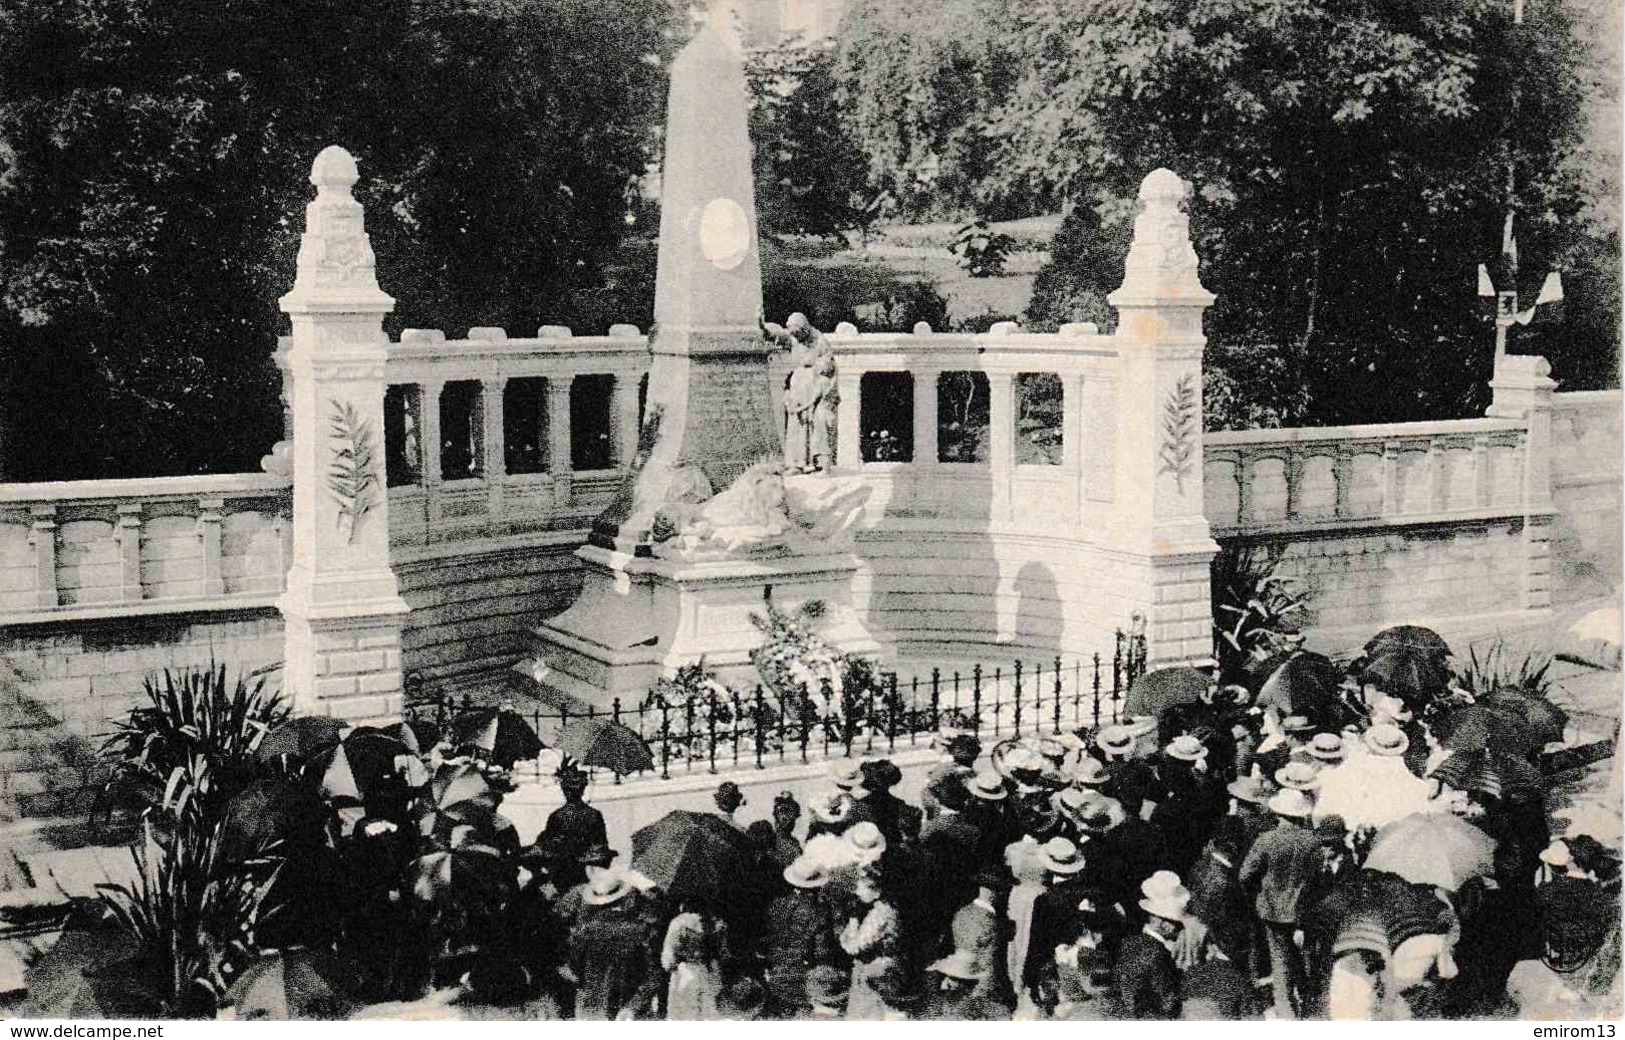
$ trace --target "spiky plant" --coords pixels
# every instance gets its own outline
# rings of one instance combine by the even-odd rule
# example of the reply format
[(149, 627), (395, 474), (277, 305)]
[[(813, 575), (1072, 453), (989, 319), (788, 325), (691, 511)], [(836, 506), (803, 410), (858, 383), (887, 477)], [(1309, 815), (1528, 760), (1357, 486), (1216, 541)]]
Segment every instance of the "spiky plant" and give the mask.
[(1549, 675), (1554, 660), (1551, 655), (1536, 651), (1520, 655), (1513, 652), (1503, 638), (1496, 638), (1481, 654), (1476, 646), (1470, 647), (1468, 659), (1457, 671), (1457, 686), (1476, 697), (1501, 692), (1517, 692), (1542, 699), (1547, 697), (1553, 682)]
[(161, 676), (148, 676), (143, 685), (145, 701), (120, 722), (102, 747), (102, 754), (115, 760), (112, 776), (107, 782), (107, 793), (125, 792), (133, 795), (144, 808), (155, 808), (174, 795), (178, 774), (197, 773), (197, 760), (207, 763), (211, 784), (209, 791), (227, 798), (244, 784), (251, 773), (253, 752), (266, 733), (290, 715), (277, 693), (266, 690), (263, 676), (251, 683), (241, 675), (229, 683), (224, 664), (176, 672), (165, 669)]
[(211, 1014), (234, 969), (249, 960), (267, 895), (279, 870), (262, 861), (231, 865), (223, 854), (225, 821), (206, 822), (197, 814), (185, 811), (168, 834), (163, 834), (149, 821), (144, 825), (142, 841), (131, 849), (137, 872), (131, 883), (98, 885), (98, 895), (116, 922), (135, 940), (141, 950), (138, 961), (148, 981), (161, 996), (170, 1015), (181, 1018)]

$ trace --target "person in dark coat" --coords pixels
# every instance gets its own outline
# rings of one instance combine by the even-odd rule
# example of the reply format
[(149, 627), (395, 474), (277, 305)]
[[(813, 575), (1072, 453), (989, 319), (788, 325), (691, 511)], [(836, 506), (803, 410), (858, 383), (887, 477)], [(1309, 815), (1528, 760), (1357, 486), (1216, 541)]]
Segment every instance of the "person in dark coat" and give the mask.
[(950, 761), (934, 768), (927, 777), (921, 799), (924, 815), (928, 820), (937, 817), (944, 806), (944, 792), (949, 802), (948, 808), (956, 811), (963, 802), (963, 781), (975, 773), (975, 762), (983, 750), (977, 738), (969, 734), (956, 734), (948, 739), (946, 748)]
[(1313, 804), (1302, 791), (1287, 788), (1271, 798), (1270, 807), (1281, 822), (1255, 841), (1240, 869), (1240, 883), (1254, 895), (1255, 914), (1263, 924), (1272, 967), (1275, 1006), (1278, 1017), (1290, 1019), (1301, 1006), (1301, 992), (1304, 973), (1294, 935), (1307, 904), (1307, 900), (1315, 891), (1325, 858), (1321, 839), (1307, 827)]
[(1100, 872), (1088, 870), (1084, 853), (1068, 838), (1055, 838), (1044, 844), (1040, 854), (1050, 879), (1049, 887), (1034, 900), (1030, 936), (1021, 968), (1021, 978), (1016, 980), (1024, 992), (1042, 1006), (1053, 989), (1049, 984), (1054, 973), (1056, 948), (1077, 941), (1080, 925), (1080, 906), (1086, 903), (1103, 911), (1109, 899), (1094, 880)]
[(537, 843), (552, 850), (556, 858), (552, 875), (555, 887), (562, 892), (588, 879), (580, 858), (584, 852), (597, 846), (607, 846), (607, 832), (602, 814), (586, 803), (584, 798), (589, 780), (586, 771), (568, 763), (558, 770), (556, 777), (566, 802), (549, 815)]
[(1002, 869), (1008, 829), (1001, 810), (1008, 793), (1002, 776), (987, 770), (966, 780), (963, 812), (946, 812), (931, 821), (922, 831), (921, 846), (924, 885), (921, 925), (926, 931), (919, 948), (924, 949), (944, 938), (955, 912), (975, 897), (976, 887), (972, 879), (980, 872)]
[(905, 823), (903, 817), (921, 817), (921, 810), (904, 802), (892, 794), (892, 789), (903, 779), (900, 769), (887, 758), (862, 762), (860, 769), (863, 789), (868, 793), (859, 803), (867, 808), (871, 820), (878, 826), (890, 845), (900, 845), (904, 840), (905, 831), (914, 834), (920, 833), (921, 824), (917, 818)]
[(1149, 1020), (1178, 1018), (1181, 1005), (1181, 977), (1174, 956), (1175, 945), (1183, 929), (1189, 894), (1177, 877), (1167, 872), (1159, 872), (1140, 886), (1145, 897), (1137, 904), (1147, 920), (1140, 932), (1129, 936), (1121, 945), (1113, 972), (1115, 1000), (1114, 1017), (1124, 1019)]
[(1086, 858), (1101, 867), (1094, 880), (1107, 894), (1108, 902), (1121, 905), (1135, 922), (1139, 920), (1137, 901), (1140, 884), (1160, 868), (1165, 858), (1159, 833), (1151, 824), (1123, 807), (1119, 813), (1113, 814), (1109, 802), (1097, 801), (1082, 810), (1080, 820), (1089, 840), (1084, 845)]
[(794, 836), (794, 831), (802, 812), (801, 807), (791, 791), (781, 791), (775, 798), (772, 807), (772, 823), (774, 835), (772, 858), (781, 870), (786, 869), (801, 855), (802, 845)]
[(1245, 839), (1243, 827), (1237, 817), (1226, 817), (1188, 874), (1187, 885), (1192, 895), (1190, 911), (1207, 929), (1208, 939), (1232, 962), (1239, 965), (1248, 965), (1254, 924), (1250, 902), (1239, 880), (1239, 868), (1242, 861), (1241, 847)]
[(1156, 799), (1160, 792), (1160, 785), (1154, 768), (1149, 762), (1133, 756), (1137, 741), (1133, 732), (1126, 725), (1115, 724), (1102, 728), (1096, 738), (1096, 749), (1111, 778), (1103, 792), (1118, 802), (1129, 815), (1139, 816), (1145, 803)]
[(661, 938), (637, 905), (631, 884), (620, 873), (605, 871), (594, 879), (585, 898), (586, 911), (571, 937), (570, 965), (577, 984), (576, 1011), (577, 1019), (606, 1020), (636, 1017), (644, 1012), (667, 982), (659, 962)]
[(770, 904), (766, 912), (762, 950), (766, 966), (767, 1014), (775, 1018), (796, 1017), (812, 1010), (807, 998), (809, 974), (820, 966), (840, 966), (844, 956), (836, 941), (834, 924), (820, 897), (820, 891), (829, 880), (830, 872), (827, 865), (802, 857), (786, 868), (783, 875), (790, 891)]
[(1228, 804), (1228, 794), (1213, 779), (1207, 768), (1207, 748), (1192, 735), (1180, 735), (1164, 749), (1159, 771), (1165, 790), (1149, 820), (1162, 843), (1163, 867), (1183, 876), (1194, 863)]

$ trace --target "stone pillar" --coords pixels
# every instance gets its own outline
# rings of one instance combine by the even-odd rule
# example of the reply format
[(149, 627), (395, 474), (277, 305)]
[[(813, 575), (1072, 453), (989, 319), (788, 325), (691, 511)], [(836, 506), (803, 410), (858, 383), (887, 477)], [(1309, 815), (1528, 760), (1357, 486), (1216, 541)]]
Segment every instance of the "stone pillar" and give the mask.
[(1008, 373), (988, 373), (990, 396), (989, 409), (990, 435), (989, 452), (994, 518), (1008, 522), (1012, 516), (1012, 482), (1015, 470), (1014, 443), (1013, 375)]
[(503, 484), (506, 471), (503, 418), (503, 381), (499, 379), (487, 379), (481, 381), (482, 399), (482, 435), (484, 459), (483, 473), (487, 486), (488, 515), (492, 531), (497, 533), (503, 511)]
[(1508, 355), (1500, 357), (1491, 384), (1493, 400), (1486, 413), (1491, 418), (1523, 419), (1526, 429), (1522, 490), (1524, 514), (1524, 609), (1545, 609), (1551, 607), (1551, 536), (1555, 516), (1551, 473), (1553, 396), (1558, 385), (1550, 377), (1550, 364), (1539, 355)]
[(938, 447), (937, 443), (938, 423), (937, 409), (938, 399), (938, 386), (942, 372), (929, 370), (914, 372), (912, 386), (913, 411), (911, 432), (913, 443), (912, 461), (917, 467), (933, 468), (938, 461)]
[(636, 459), (639, 433), (638, 387), (639, 380), (635, 372), (623, 371), (615, 374), (613, 409), (612, 413), (615, 445), (615, 467), (625, 470), (632, 467)]
[(562, 511), (569, 507), (572, 495), (571, 419), (570, 398), (574, 375), (564, 374), (548, 377), (546, 386), (547, 400), (548, 471), (553, 483), (555, 509)]
[(837, 375), (838, 390), (837, 419), (837, 444), (836, 465), (843, 469), (856, 470), (861, 467), (862, 459), (860, 438), (861, 372), (849, 372), (842, 368)]
[(400, 627), (406, 607), (391, 569), (383, 438), (386, 338), (380, 324), (395, 302), (377, 287), (373, 252), (363, 226), (363, 210), (350, 193), (358, 177), (355, 160), (342, 149), (331, 145), (317, 156), (310, 177), (318, 195), (307, 207), (294, 288), (279, 302), (293, 324), (289, 366), (292, 382), (294, 510), (293, 560), (279, 605), (285, 621), (284, 688), (300, 711), (382, 724), (399, 719), (404, 700), (400, 656)]
[[(1216, 549), (1204, 514), (1202, 424), (1202, 314), (1215, 298), (1199, 282), (1197, 257), (1189, 239), (1189, 219), (1182, 206), (1188, 188), (1173, 172), (1159, 168), (1144, 179), (1139, 192), (1140, 205), (1122, 286), (1107, 298), (1118, 311), (1117, 409), (1112, 507), (1102, 541), (1115, 560), (1116, 588), (1132, 610), (1145, 613), (1150, 664), (1211, 659), (1209, 564)], [(1128, 627), (1128, 616), (1104, 619), (1111, 627)]]
[(54, 608), (60, 605), (60, 595), (57, 577), (57, 529), (56, 506), (49, 504), (36, 504), (29, 507), (31, 525), (29, 539), (33, 548), (36, 577), (35, 586), (35, 600), (37, 607)]
[(225, 500), (221, 497), (205, 497), (198, 500), (198, 527), (203, 556), (203, 593), (206, 597), (223, 595), (225, 591), (222, 561), (223, 538), (222, 534)]
[(138, 502), (121, 502), (116, 506), (117, 518), (115, 536), (120, 548), (121, 576), (121, 597), (124, 602), (140, 602), (144, 597), (141, 576), (140, 551), (143, 506)]

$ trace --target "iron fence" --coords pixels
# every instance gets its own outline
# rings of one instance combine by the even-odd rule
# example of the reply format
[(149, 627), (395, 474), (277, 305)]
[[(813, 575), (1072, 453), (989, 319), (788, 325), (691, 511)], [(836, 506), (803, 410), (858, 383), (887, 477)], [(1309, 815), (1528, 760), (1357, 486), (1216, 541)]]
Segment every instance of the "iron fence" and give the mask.
[[(881, 671), (871, 683), (836, 694), (829, 680), (823, 680), (816, 699), (810, 689), (778, 690), (762, 682), (747, 691), (732, 689), (670, 700), (653, 691), (639, 703), (627, 704), (617, 697), (608, 710), (591, 707), (582, 712), (535, 709), (521, 713), (547, 744), (575, 719), (608, 719), (632, 730), (648, 745), (659, 777), (746, 768), (831, 757), (889, 753), (926, 744), (942, 729), (964, 730), (986, 741), (1031, 734), (1057, 736), (1118, 722), (1129, 686), (1146, 668), (1146, 637), (1118, 630), (1112, 653), (1034, 661), (1018, 659), (1006, 664), (941, 667), (905, 678), (894, 671)], [(443, 728), (458, 712), (475, 706), (466, 694), (459, 702), (455, 697), (433, 696), (414, 706), (419, 715), (429, 712)]]

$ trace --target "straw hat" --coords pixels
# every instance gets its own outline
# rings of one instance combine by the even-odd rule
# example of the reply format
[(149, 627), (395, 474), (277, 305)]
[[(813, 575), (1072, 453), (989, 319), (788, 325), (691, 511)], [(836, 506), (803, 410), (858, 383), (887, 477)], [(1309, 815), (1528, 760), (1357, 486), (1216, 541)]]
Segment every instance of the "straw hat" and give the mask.
[(1268, 807), (1276, 815), (1298, 819), (1309, 817), (1314, 809), (1310, 799), (1302, 790), (1289, 788), (1281, 791), (1269, 799)]
[(1120, 758), (1127, 756), (1133, 749), (1136, 738), (1125, 725), (1113, 724), (1101, 729), (1096, 736), (1096, 744), (1107, 756)]
[(853, 847), (859, 863), (874, 863), (886, 852), (886, 839), (874, 822), (862, 821), (850, 829), (845, 835), (846, 841)]
[(1111, 778), (1110, 774), (1100, 760), (1090, 755), (1083, 755), (1070, 769), (1070, 778), (1074, 784), (1089, 786), (1101, 786), (1110, 782)]
[(844, 791), (848, 791), (861, 785), (863, 777), (861, 763), (850, 759), (840, 759), (831, 764), (831, 774), (836, 787)]
[(1572, 855), (1568, 846), (1562, 839), (1555, 840), (1544, 850), (1540, 854), (1540, 859), (1552, 867), (1560, 869), (1567, 868), (1572, 862)]
[(1188, 734), (1184, 734), (1173, 739), (1164, 749), (1164, 753), (1170, 757), (1179, 760), (1194, 763), (1205, 759), (1208, 749), (1195, 737)]
[(589, 888), (583, 899), (584, 904), (595, 906), (603, 906), (615, 903), (632, 893), (633, 888), (624, 875), (611, 871), (604, 871), (589, 882)]
[(827, 825), (837, 825), (847, 822), (854, 807), (854, 799), (845, 792), (810, 799), (809, 808), (814, 818)]
[(849, 993), (848, 974), (828, 965), (821, 965), (809, 972), (806, 981), (806, 995), (810, 1004), (827, 1008), (843, 1006)]
[(1256, 805), (1265, 805), (1275, 789), (1262, 775), (1260, 767), (1255, 764), (1249, 774), (1229, 783), (1226, 788), (1231, 795), (1241, 801)]
[(1342, 735), (1326, 732), (1316, 733), (1307, 746), (1307, 751), (1310, 756), (1323, 761), (1333, 762), (1342, 760), (1346, 752)]
[(1074, 842), (1064, 837), (1056, 837), (1049, 840), (1040, 850), (1040, 857), (1046, 869), (1054, 874), (1071, 875), (1083, 871), (1085, 864), (1084, 857)]
[(1274, 778), (1276, 783), (1283, 788), (1307, 791), (1316, 789), (1319, 785), (1318, 770), (1315, 765), (1304, 761), (1294, 761), (1275, 771)]
[(994, 771), (984, 770), (966, 778), (965, 783), (966, 790), (975, 798), (988, 801), (999, 801), (1005, 799), (1008, 793), (1004, 784), (1004, 778)]
[(1281, 726), (1282, 732), (1290, 734), (1308, 732), (1312, 732), (1315, 728), (1314, 724), (1304, 716), (1298, 715), (1291, 715), (1282, 720)]
[(830, 873), (828, 865), (816, 859), (801, 855), (783, 871), (784, 879), (792, 886), (803, 889), (820, 889), (829, 881)]
[(1404, 755), (1409, 746), (1409, 739), (1399, 727), (1386, 723), (1373, 726), (1366, 732), (1364, 739), (1367, 746), (1374, 755), (1391, 757)]
[(980, 962), (975, 952), (967, 950), (957, 950), (931, 964), (928, 970), (952, 978), (971, 981), (980, 981), (988, 977), (988, 967)]
[(1157, 716), (1139, 716), (1137, 717), (1127, 717), (1123, 719), (1123, 723), (1130, 735), (1136, 739), (1157, 731), (1158, 721)]
[(1159, 870), (1142, 882), (1141, 889), (1142, 898), (1139, 902), (1140, 908), (1150, 915), (1172, 921), (1183, 921), (1192, 895), (1173, 871)]

